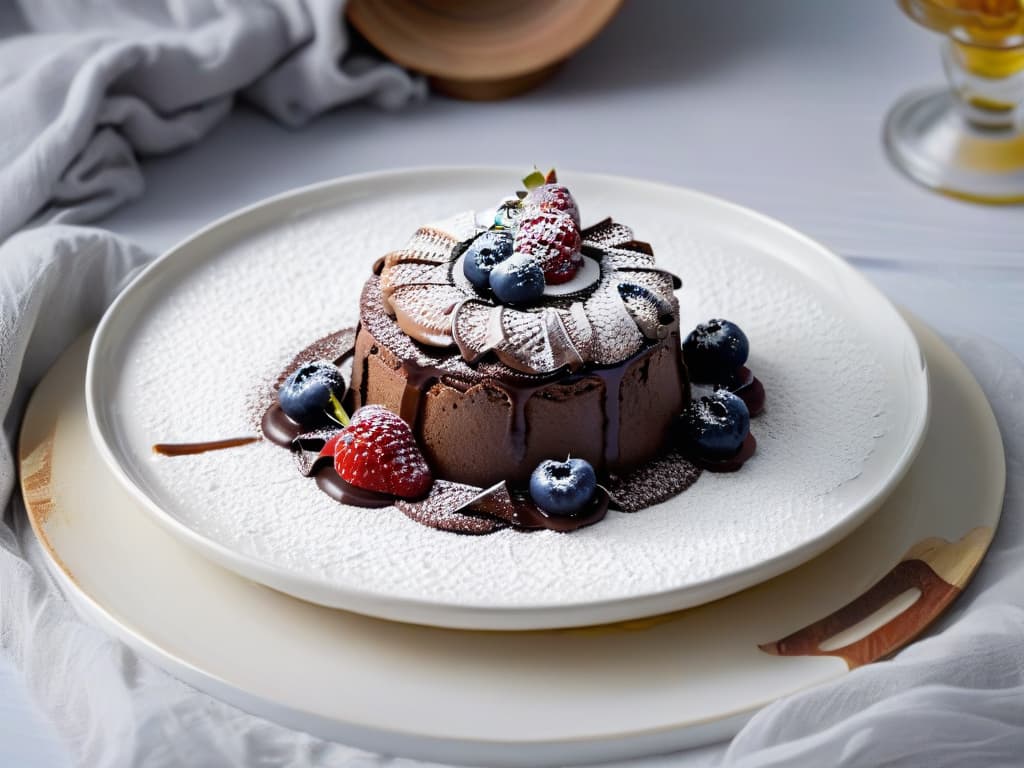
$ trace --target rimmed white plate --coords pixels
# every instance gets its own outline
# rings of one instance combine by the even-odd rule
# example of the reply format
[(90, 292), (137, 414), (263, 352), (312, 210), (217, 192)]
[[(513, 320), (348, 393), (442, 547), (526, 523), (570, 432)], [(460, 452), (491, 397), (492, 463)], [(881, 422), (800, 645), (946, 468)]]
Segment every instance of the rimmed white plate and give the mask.
[(774, 699), (841, 676), (848, 668), (883, 658), (914, 638), (959, 595), (980, 562), (999, 522), (1006, 466), (995, 420), (981, 390), (960, 361), (929, 330), (918, 327), (933, 383), (935, 415), (912, 469), (873, 517), (841, 543), (801, 567), (729, 598), (672, 615), (611, 626), (527, 633), (463, 632), (392, 623), (314, 606), (259, 586), (213, 564), (165, 533), (111, 474), (91, 442), (81, 394), (87, 338), (66, 353), (38, 387), (24, 422), (19, 451), (22, 485), (30, 519), (56, 577), (76, 607), (135, 649), (191, 684), (263, 717), (361, 748), (437, 761), (493, 766), (536, 766), (613, 760), (699, 745), (728, 737), (758, 708)]
[(425, 169), (347, 178), (280, 196), (216, 222), (153, 263), (114, 303), (98, 329), (90, 355), (86, 393), (93, 435), (117, 476), (170, 531), (214, 560), (250, 578), (303, 599), (389, 619), (462, 628), (529, 629), (592, 624), (663, 613), (722, 597), (798, 565), (848, 534), (872, 512), (907, 470), (923, 435), (928, 415), (927, 377), (917, 343), (903, 320), (883, 296), (838, 257), (775, 221), (697, 192), (634, 180), (583, 174), (563, 174), (580, 203), (585, 223), (612, 214), (653, 244), (660, 264), (682, 276), (682, 326), (725, 315), (743, 325), (752, 341), (751, 365), (769, 389), (769, 410), (755, 425), (760, 451), (741, 473), (704, 477), (684, 495), (634, 515), (612, 514), (601, 524), (570, 535), (505, 532), (474, 539), (422, 528), (397, 512), (339, 507), (296, 473), (286, 453), (266, 442), (195, 457), (154, 457), (152, 444), (236, 437), (254, 433), (248, 403), (296, 351), (321, 335), (356, 320), (358, 291), (375, 257), (402, 244), (416, 226), (459, 210), (486, 207), (516, 187), (517, 173), (499, 169)]

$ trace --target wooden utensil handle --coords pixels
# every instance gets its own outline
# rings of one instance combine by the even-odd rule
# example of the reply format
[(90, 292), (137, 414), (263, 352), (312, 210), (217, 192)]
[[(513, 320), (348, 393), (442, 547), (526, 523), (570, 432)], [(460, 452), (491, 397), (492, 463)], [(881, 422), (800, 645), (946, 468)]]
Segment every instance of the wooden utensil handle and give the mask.
[[(779, 640), (759, 645), (761, 651), (780, 656), (829, 655), (843, 659), (851, 669), (889, 656), (914, 639), (931, 624), (957, 596), (979, 562), (992, 535), (991, 528), (976, 528), (955, 544), (936, 538), (924, 540), (910, 550), (905, 558), (863, 594), (829, 615)], [(863, 636), (839, 647), (824, 647), (829, 640), (879, 612), (904, 593), (916, 589), (919, 595), (911, 604)]]

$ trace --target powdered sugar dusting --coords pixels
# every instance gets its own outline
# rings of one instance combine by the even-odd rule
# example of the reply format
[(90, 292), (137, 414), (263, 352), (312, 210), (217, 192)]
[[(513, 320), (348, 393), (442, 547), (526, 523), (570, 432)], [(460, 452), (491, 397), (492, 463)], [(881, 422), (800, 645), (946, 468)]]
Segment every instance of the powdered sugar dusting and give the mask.
[[(565, 213), (541, 213), (522, 224), (515, 237), (517, 257), (504, 262), (510, 284), (520, 288), (540, 277), (534, 260), (540, 258), (546, 275), (553, 268), (539, 253), (553, 248), (552, 262), (560, 262), (570, 252), (595, 275), (581, 286), (579, 294), (544, 290), (544, 297), (526, 306), (500, 305), (480, 295), (459, 268), (460, 244), (474, 218), (468, 214), (455, 215), (447, 221), (416, 229), (407, 248), (386, 255), (380, 278), (380, 290), (387, 313), (395, 315), (402, 332), (425, 345), (443, 347), (455, 344), (470, 363), (492, 348), (505, 365), (528, 374), (546, 375), (567, 367), (574, 370), (585, 363), (609, 365), (621, 362), (639, 351), (645, 336), (662, 339), (677, 319), (673, 276), (655, 268), (648, 244), (635, 241), (631, 229), (607, 219), (588, 229), (582, 243), (601, 263), (580, 258), (580, 233)], [(490, 305), (491, 312), (473, 311), (473, 305)], [(571, 233), (571, 244), (561, 242)]]
[(626, 512), (637, 512), (670, 499), (687, 490), (701, 477), (702, 470), (677, 451), (670, 451), (664, 455), (635, 469), (621, 477), (613, 478), (608, 485), (608, 491), (614, 508)]
[(612, 511), (601, 524), (569, 534), (502, 531), (483, 537), (458, 536), (424, 527), (392, 509), (362, 509), (337, 505), (297, 471), (282, 449), (265, 442), (187, 457), (151, 456), (153, 443), (222, 438), (254, 432), (246, 403), (309, 342), (356, 321), (360, 290), (376, 257), (400, 248), (417, 223), (439, 219), (449, 211), (477, 208), (502, 192), (491, 177), (474, 176), (449, 185), (393, 183), (379, 199), (350, 194), (328, 209), (288, 214), (266, 230), (257, 229), (211, 245), (204, 262), (157, 293), (127, 339), (115, 397), (124, 441), (145, 487), (169, 513), (204, 536), (234, 550), (326, 584), (431, 602), (498, 607), (609, 600), (694, 585), (776, 557), (808, 542), (844, 518), (873, 451), (887, 439), (894, 418), (889, 396), (899, 386), (876, 355), (877, 340), (830, 293), (776, 259), (745, 230), (713, 225), (670, 204), (615, 193), (609, 181), (592, 181), (572, 191), (593, 216), (612, 214), (653, 245), (659, 266), (677, 273), (685, 284), (679, 295), (682, 330), (715, 316), (737, 321), (751, 340), (750, 366), (769, 391), (765, 414), (753, 422), (759, 451), (739, 473), (703, 476), (687, 493), (633, 515)]

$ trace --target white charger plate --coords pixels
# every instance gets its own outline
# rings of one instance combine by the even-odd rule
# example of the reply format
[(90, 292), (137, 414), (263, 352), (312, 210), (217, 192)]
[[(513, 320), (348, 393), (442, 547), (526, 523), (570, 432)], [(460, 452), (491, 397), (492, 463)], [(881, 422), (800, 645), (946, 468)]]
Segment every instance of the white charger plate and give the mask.
[(784, 695), (843, 676), (849, 668), (886, 657), (914, 638), (956, 598), (981, 562), (999, 519), (1005, 481), (1005, 460), (996, 422), (981, 390), (962, 363), (931, 331), (915, 324), (929, 363), (936, 408), (918, 459), (878, 512), (838, 545), (796, 569), (727, 599), (674, 614), (610, 626), (526, 633), (466, 632), (398, 624), (314, 606), (257, 585), (211, 563), (164, 532), (110, 472), (90, 439), (82, 392), (88, 338), (66, 352), (36, 390), (25, 417), (19, 448), (21, 481), (28, 514), (52, 572), (75, 606), (125, 643), (192, 685), (263, 717), (360, 748), (436, 761), (493, 766), (537, 766), (615, 760), (705, 744), (728, 737), (758, 708)]
[(838, 257), (775, 221), (697, 192), (635, 180), (583, 174), (564, 174), (588, 221), (612, 214), (654, 245), (659, 264), (680, 274), (683, 328), (712, 316), (728, 316), (745, 328), (752, 341), (751, 365), (768, 387), (769, 409), (754, 425), (760, 452), (739, 474), (705, 477), (678, 498), (633, 515), (612, 513), (603, 523), (569, 535), (507, 531), (473, 539), (420, 527), (397, 512), (339, 507), (296, 473), (286, 453), (267, 443), (189, 457), (154, 457), (152, 444), (237, 437), (254, 431), (247, 403), (296, 351), (318, 337), (356, 320), (358, 292), (375, 257), (402, 245), (415, 226), (460, 210), (485, 207), (515, 189), (517, 173), (506, 169), (424, 169), (347, 178), (282, 195), (216, 222), (157, 260), (114, 302), (97, 331), (90, 355), (85, 393), (94, 437), (115, 473), (167, 529), (214, 560), (254, 580), (306, 600), (389, 619), (459, 628), (534, 629), (593, 624), (664, 613), (722, 597), (796, 566), (847, 535), (875, 509), (909, 468), (929, 416), (924, 362), (912, 333), (886, 299)]

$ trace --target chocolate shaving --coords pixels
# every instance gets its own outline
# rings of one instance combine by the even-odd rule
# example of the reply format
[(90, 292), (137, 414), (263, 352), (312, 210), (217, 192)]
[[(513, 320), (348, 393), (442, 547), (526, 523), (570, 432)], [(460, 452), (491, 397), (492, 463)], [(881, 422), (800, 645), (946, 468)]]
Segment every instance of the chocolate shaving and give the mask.
[(467, 502), (480, 494), (480, 488), (438, 479), (434, 483), (428, 496), (421, 500), (413, 501), (397, 499), (393, 505), (414, 521), (439, 530), (470, 535), (482, 535), (491, 533), (508, 527), (507, 523), (496, 519), (460, 512)]
[(600, 486), (589, 504), (576, 515), (551, 515), (543, 511), (524, 493), (511, 492), (505, 483), (501, 482), (483, 491), (457, 510), (461, 513), (499, 519), (520, 531), (551, 530), (562, 532), (572, 531), (598, 522), (605, 517), (609, 504), (608, 492)]
[(616, 247), (621, 249), (633, 251), (653, 256), (654, 254), (652, 246), (647, 242), (634, 239), (617, 245)]
[(638, 327), (645, 336), (652, 339), (663, 338), (668, 335), (670, 328), (675, 319), (675, 313), (673, 307), (645, 286), (634, 282), (623, 282), (618, 285), (619, 293), (627, 310), (632, 316)]

